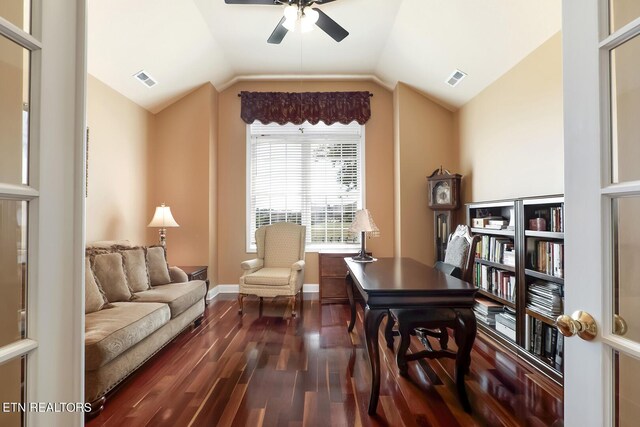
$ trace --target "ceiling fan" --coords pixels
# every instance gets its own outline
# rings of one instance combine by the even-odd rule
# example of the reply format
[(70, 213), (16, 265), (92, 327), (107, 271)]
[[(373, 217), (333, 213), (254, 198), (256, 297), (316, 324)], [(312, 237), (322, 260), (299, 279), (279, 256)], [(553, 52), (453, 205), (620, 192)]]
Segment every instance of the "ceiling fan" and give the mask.
[(268, 5), (285, 6), (283, 16), (266, 42), (273, 44), (280, 44), (288, 31), (293, 31), (299, 19), (301, 32), (308, 32), (316, 25), (336, 41), (339, 42), (349, 35), (349, 32), (316, 7), (311, 7), (315, 4), (320, 5), (334, 1), (336, 0), (225, 0), (225, 4), (260, 5)]

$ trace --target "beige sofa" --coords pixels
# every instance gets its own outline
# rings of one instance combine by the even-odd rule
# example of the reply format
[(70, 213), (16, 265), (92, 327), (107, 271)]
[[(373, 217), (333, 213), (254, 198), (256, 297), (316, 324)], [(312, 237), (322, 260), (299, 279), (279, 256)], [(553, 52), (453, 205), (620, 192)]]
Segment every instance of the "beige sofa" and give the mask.
[[(87, 246), (85, 300), (85, 400), (92, 405), (92, 414), (101, 411), (106, 399), (105, 395), (191, 324), (198, 326), (204, 314), (206, 286), (202, 280), (188, 281), (186, 274), (178, 267), (167, 267), (164, 249), (159, 247), (141, 248), (133, 247), (126, 242), (98, 242)], [(126, 289), (122, 283), (123, 279), (126, 284)], [(145, 275), (148, 280), (145, 287)]]

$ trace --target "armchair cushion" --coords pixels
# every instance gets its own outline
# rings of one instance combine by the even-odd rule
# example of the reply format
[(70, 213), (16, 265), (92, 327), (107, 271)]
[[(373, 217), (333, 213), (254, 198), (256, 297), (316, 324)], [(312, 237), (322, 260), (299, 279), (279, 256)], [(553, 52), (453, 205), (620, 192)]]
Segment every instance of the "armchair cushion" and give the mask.
[(251, 285), (269, 285), (284, 286), (288, 285), (291, 274), (291, 268), (263, 268), (255, 272), (244, 276), (244, 283)]

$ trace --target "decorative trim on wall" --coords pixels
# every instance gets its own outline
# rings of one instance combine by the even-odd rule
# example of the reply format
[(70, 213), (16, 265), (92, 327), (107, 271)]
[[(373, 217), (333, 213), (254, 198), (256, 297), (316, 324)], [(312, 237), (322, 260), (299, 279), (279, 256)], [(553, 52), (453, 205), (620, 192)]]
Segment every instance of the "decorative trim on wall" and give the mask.
[(281, 74), (279, 75), (248, 75), (236, 76), (220, 85), (216, 85), (216, 89), (220, 92), (239, 82), (250, 81), (302, 81), (306, 82), (315, 81), (371, 81), (393, 92), (397, 82), (387, 82), (374, 75), (364, 74), (366, 75), (310, 75), (288, 74)]

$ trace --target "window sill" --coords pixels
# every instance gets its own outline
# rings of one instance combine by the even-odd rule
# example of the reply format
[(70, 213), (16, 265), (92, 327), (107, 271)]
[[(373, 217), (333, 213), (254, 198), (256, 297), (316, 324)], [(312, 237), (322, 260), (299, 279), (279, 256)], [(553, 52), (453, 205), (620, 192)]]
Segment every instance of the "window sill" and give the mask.
[[(361, 248), (361, 244), (343, 244), (341, 245), (307, 245), (305, 249), (305, 253), (309, 253), (332, 252), (358, 252)], [(247, 253), (252, 254), (257, 253), (257, 248), (255, 246), (247, 248)]]

